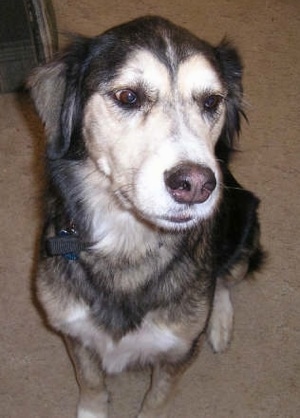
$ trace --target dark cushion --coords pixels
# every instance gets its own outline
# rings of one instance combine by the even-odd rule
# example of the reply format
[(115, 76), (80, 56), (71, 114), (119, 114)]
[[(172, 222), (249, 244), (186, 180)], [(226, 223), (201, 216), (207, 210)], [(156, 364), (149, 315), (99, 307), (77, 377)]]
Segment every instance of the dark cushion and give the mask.
[(32, 68), (49, 60), (57, 49), (58, 41), (55, 18), (51, 0), (0, 0), (0, 93), (15, 91), (23, 86), (25, 79)]

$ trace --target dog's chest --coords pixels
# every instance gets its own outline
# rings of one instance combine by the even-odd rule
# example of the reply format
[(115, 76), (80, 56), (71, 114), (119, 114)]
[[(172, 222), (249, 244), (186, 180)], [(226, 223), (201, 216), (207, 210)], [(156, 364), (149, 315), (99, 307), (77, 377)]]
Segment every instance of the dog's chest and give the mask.
[(138, 330), (128, 333), (116, 342), (108, 333), (100, 329), (93, 322), (86, 307), (78, 305), (69, 310), (63, 325), (63, 331), (70, 335), (79, 339), (84, 345), (97, 351), (102, 360), (102, 367), (108, 373), (118, 373), (135, 364), (151, 364), (158, 358), (167, 354), (169, 358), (180, 356), (188, 350), (186, 342), (177, 335), (169, 327), (155, 324), (150, 318), (150, 316), (146, 316), (141, 326)]

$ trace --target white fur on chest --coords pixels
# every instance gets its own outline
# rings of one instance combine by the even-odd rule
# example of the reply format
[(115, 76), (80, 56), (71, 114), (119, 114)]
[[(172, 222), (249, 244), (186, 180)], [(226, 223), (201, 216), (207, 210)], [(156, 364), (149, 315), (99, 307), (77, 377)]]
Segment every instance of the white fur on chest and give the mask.
[(72, 336), (80, 339), (84, 345), (97, 351), (102, 360), (102, 367), (108, 373), (119, 373), (131, 365), (153, 363), (157, 357), (167, 353), (171, 357), (183, 354), (187, 349), (187, 344), (166, 326), (159, 326), (146, 317), (139, 329), (133, 332), (128, 333), (118, 341), (114, 341), (108, 333), (95, 326), (89, 315), (87, 307), (78, 305), (70, 309), (63, 324), (63, 331)]

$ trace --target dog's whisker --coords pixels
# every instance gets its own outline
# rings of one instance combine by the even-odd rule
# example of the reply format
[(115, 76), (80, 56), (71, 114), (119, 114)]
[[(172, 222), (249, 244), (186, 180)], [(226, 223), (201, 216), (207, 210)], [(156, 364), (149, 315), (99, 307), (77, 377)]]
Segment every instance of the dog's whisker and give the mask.
[(223, 184), (223, 188), (229, 190), (241, 190), (239, 191), (245, 190), (241, 187), (231, 186), (229, 186), (225, 184), (224, 186)]

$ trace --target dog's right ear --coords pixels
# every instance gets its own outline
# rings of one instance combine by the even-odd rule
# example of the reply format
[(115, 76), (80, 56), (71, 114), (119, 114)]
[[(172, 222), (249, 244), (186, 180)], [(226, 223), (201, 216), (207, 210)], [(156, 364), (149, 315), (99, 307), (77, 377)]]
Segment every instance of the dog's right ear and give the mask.
[[(61, 127), (61, 115), (66, 97), (66, 66), (62, 59), (52, 62), (34, 70), (30, 76), (27, 85), (29, 88), (37, 110), (45, 126), (47, 138), (47, 154), (50, 159), (59, 159), (66, 153), (70, 145), (71, 132), (66, 132), (67, 136), (63, 135)], [(69, 130), (71, 129), (72, 117), (72, 98), (69, 104)]]

